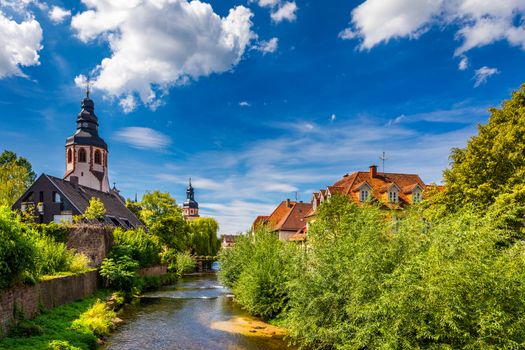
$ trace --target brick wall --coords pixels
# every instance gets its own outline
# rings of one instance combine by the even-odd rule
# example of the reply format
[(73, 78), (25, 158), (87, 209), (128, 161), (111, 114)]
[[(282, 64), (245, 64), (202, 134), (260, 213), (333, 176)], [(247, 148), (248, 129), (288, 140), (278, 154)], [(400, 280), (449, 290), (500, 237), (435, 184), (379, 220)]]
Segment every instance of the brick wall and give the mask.
[(102, 261), (107, 255), (114, 242), (113, 231), (113, 227), (80, 224), (71, 227), (67, 242), (67, 247), (70, 249), (74, 249), (90, 258), (90, 267), (99, 267)]
[(93, 295), (97, 288), (97, 271), (92, 271), (80, 275), (59, 277), (31, 286), (24, 285), (0, 292), (0, 335), (5, 334), (13, 323), (15, 310), (22, 311), (27, 318), (31, 318), (38, 314), (41, 306), (48, 309), (55, 307), (80, 299)]

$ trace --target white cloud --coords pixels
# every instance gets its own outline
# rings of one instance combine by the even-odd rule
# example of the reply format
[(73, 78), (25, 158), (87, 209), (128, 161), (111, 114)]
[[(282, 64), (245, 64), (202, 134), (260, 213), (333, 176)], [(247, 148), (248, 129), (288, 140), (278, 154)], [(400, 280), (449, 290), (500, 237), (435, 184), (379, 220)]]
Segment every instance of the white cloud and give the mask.
[(330, 117), (330, 121), (333, 122), (337, 119), (336, 114), (332, 114)]
[(239, 106), (242, 107), (249, 107), (252, 105), (249, 102), (245, 101), (241, 101), (240, 103), (239, 101)]
[(464, 55), (461, 59), (459, 64), (458, 67), (459, 70), (462, 71), (466, 70), (469, 66), (469, 62), (467, 57), (465, 56)]
[(163, 150), (167, 146), (172, 142), (169, 137), (155, 130), (149, 128), (141, 127), (127, 127), (120, 130), (115, 133), (114, 138), (121, 142), (128, 144), (134, 148), (143, 149)]
[(119, 104), (125, 113), (129, 113), (133, 111), (137, 106), (137, 102), (134, 96), (130, 94), (129, 95), (119, 101)]
[(294, 1), (272, 0), (250, 0), (249, 3), (257, 3), (259, 7), (267, 8), (271, 8), (270, 15), (271, 19), (275, 22), (278, 23), (285, 20), (292, 22), (297, 19), (296, 13), (298, 9), (297, 5)]
[(30, 14), (27, 14), (27, 18), (19, 23), (14, 20), (7, 17), (2, 13), (0, 7), (0, 78), (11, 76), (26, 76), (20, 67), (40, 65), (38, 52), (42, 49), (41, 41), (42, 43), (43, 32), (39, 22), (33, 18)]
[(297, 5), (296, 5), (295, 1), (288, 1), (282, 4), (281, 4), (271, 12), (270, 16), (273, 21), (277, 23), (281, 22), (285, 20), (292, 22), (296, 20), (296, 13), (298, 9)]
[(158, 106), (162, 97), (167, 94), (170, 87), (179, 84), (187, 84), (191, 79), (231, 70), (241, 59), (247, 47), (256, 34), (252, 32), (251, 11), (242, 5), (231, 9), (227, 17), (221, 17), (215, 13), (209, 4), (196, 0), (189, 2), (185, 0), (127, 1), (112, 2), (104, 0), (82, 0), (89, 9), (73, 17), (71, 25), (75, 29), (80, 40), (86, 42), (98, 38), (108, 42), (112, 53), (110, 57), (104, 59), (92, 72), (94, 87), (104, 91), (111, 97), (126, 98), (131, 94), (138, 94), (143, 103), (154, 108)]
[(49, 12), (49, 16), (51, 20), (51, 21), (57, 24), (61, 23), (67, 18), (71, 16), (71, 11), (62, 8), (58, 6), (53, 6)]
[(338, 34), (339, 38), (340, 38), (344, 40), (350, 40), (355, 38), (359, 35), (350, 28), (346, 28), (343, 30)]
[(486, 83), (489, 77), (491, 77), (491, 76), (499, 73), (499, 70), (495, 68), (491, 68), (486, 66), (483, 66), (475, 71), (475, 75), (474, 76), (475, 82), (474, 87), (478, 87), (481, 85)]
[(278, 46), (278, 38), (275, 37), (267, 41), (260, 41), (254, 48), (264, 54), (270, 53), (274, 53), (277, 50)]
[(455, 52), (456, 55), (461, 55), (472, 48), (484, 46), (500, 40), (505, 40), (513, 46), (519, 46), (525, 51), (525, 31), (523, 20), (515, 20), (525, 16), (525, 1), (521, 0), (490, 1), (486, 0), (394, 0), (388, 1), (378, 0), (367, 0), (352, 11), (351, 27), (341, 33), (348, 33), (347, 38), (353, 38), (351, 32), (361, 39), (360, 49), (370, 49), (381, 43), (387, 42), (392, 39), (405, 37), (416, 38), (434, 25), (441, 27), (453, 25), (458, 27), (457, 36), (462, 42)]

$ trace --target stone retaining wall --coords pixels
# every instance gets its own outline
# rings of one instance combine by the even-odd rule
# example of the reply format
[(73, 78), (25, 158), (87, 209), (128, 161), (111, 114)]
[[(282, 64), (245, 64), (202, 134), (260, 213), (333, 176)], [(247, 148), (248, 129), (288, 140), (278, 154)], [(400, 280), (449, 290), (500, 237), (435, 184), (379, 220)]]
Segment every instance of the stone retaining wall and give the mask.
[(0, 335), (5, 334), (13, 324), (15, 320), (14, 314), (22, 311), (26, 318), (32, 318), (37, 315), (42, 307), (47, 309), (52, 308), (80, 299), (93, 295), (97, 288), (97, 271), (91, 271), (83, 274), (72, 276), (59, 277), (30, 286), (24, 285), (0, 292)]
[(160, 276), (166, 274), (167, 272), (167, 266), (155, 266), (153, 267), (143, 268), (139, 271), (139, 275), (142, 277)]
[(67, 240), (67, 249), (75, 249), (89, 258), (91, 267), (99, 267), (102, 261), (107, 255), (114, 242), (113, 229), (112, 227), (95, 225), (77, 224), (79, 225), (72, 226)]

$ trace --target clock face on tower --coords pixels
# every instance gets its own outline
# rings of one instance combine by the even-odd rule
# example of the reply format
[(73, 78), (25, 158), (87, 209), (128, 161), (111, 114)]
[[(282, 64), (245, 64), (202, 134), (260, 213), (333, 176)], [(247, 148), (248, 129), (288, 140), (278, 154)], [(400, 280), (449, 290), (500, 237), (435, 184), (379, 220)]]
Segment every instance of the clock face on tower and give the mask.
[(87, 128), (88, 127), (88, 123), (84, 122), (83, 124), (82, 122), (82, 127)]

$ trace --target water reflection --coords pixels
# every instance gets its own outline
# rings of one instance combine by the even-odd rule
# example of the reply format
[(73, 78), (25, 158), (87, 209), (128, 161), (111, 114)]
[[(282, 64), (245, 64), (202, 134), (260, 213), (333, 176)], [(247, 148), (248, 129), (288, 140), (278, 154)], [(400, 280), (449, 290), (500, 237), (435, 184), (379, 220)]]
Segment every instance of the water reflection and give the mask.
[(168, 350), (180, 349), (189, 350), (197, 349), (216, 350), (222, 349), (235, 350), (266, 350), (289, 349), (284, 341), (278, 339), (247, 336), (211, 329), (210, 324), (214, 322), (226, 321), (237, 316), (247, 316), (245, 312), (233, 302), (230, 291), (219, 284), (214, 274), (186, 277), (175, 285), (146, 295), (140, 305), (127, 308), (125, 313), (122, 317), (125, 322), (111, 337), (105, 349), (118, 350), (145, 350), (149, 349)]

